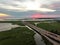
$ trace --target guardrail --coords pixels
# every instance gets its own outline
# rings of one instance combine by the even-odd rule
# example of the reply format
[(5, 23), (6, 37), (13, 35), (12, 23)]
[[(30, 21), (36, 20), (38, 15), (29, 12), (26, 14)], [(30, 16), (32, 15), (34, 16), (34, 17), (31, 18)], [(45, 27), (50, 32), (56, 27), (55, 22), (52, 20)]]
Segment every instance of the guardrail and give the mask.
[(38, 33), (39, 34), (40, 34), (46, 38), (48, 40), (54, 45), (60, 45), (60, 35), (55, 34), (51, 32), (45, 30), (41, 28), (36, 27), (38, 26), (33, 25), (28, 22), (23, 21), (23, 25), (24, 24), (28, 26)]

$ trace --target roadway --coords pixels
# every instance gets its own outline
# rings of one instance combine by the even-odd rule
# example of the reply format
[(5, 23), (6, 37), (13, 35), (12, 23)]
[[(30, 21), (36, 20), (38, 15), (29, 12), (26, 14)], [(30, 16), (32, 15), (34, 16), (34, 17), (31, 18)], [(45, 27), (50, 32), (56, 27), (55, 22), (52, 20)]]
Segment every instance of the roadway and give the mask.
[(39, 34), (40, 34), (46, 38), (48, 40), (54, 45), (60, 45), (60, 35), (55, 34), (51, 32), (45, 30), (41, 28), (39, 28), (36, 26), (28, 22), (24, 21), (22, 21), (22, 23), (28, 26), (38, 33)]

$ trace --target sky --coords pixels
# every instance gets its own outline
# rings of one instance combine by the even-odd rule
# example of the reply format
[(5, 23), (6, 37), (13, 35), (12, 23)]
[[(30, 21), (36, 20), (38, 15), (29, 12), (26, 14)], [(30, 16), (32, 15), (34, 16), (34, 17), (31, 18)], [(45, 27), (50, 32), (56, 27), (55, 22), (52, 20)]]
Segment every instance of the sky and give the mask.
[[(60, 17), (60, 7), (59, 3), (60, 5), (60, 0), (0, 0), (0, 18), (29, 18), (34, 16), (34, 13), (36, 17), (37, 16), (38, 17), (39, 14), (40, 14), (40, 16), (39, 16), (41, 19), (41, 14), (42, 15), (48, 18), (49, 17)], [(38, 14), (38, 15), (36, 15), (37, 14)]]

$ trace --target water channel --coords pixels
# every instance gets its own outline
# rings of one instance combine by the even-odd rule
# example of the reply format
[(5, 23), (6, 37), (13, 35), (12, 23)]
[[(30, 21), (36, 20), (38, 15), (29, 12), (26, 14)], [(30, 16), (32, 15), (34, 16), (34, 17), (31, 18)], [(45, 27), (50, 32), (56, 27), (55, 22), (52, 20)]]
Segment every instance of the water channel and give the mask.
[(28, 26), (26, 24), (26, 27), (35, 32), (34, 39), (36, 43), (36, 45), (46, 45), (44, 42), (44, 41), (41, 36), (42, 35), (40, 35)]
[[(9, 30), (13, 28), (19, 27), (19, 25), (12, 25), (12, 23), (0, 23), (0, 32), (3, 31)], [(35, 32), (34, 39), (36, 43), (36, 45), (45, 45), (44, 41), (40, 35), (34, 31)], [(31, 30), (32, 30), (30, 27), (26, 26), (28, 28)]]

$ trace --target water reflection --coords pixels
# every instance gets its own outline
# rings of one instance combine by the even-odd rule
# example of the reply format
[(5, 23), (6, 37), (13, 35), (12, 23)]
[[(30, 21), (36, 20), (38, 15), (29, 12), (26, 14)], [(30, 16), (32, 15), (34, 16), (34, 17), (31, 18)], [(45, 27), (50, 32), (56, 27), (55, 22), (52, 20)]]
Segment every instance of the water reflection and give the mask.
[(19, 25), (12, 25), (12, 23), (0, 23), (0, 31), (4, 31), (9, 30), (12, 28), (19, 27)]
[(40, 36), (37, 32), (34, 36), (36, 43), (36, 45), (45, 45), (44, 41), (41, 36)]
[[(9, 30), (13, 28), (20, 27), (19, 25), (12, 25), (12, 23), (0, 23), (0, 31), (4, 31)], [(45, 44), (42, 38), (39, 34), (34, 31), (36, 34), (34, 36), (34, 40), (35, 38), (36, 45), (45, 45)], [(24, 27), (24, 26), (23, 25), (23, 27)]]
[(31, 28), (29, 26), (25, 25), (27, 28), (35, 32), (34, 38), (36, 43), (36, 45), (46, 45), (44, 42), (44, 41), (41, 36), (37, 33)]

